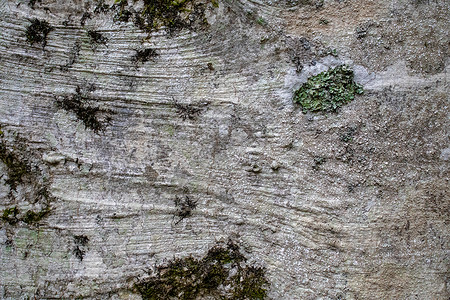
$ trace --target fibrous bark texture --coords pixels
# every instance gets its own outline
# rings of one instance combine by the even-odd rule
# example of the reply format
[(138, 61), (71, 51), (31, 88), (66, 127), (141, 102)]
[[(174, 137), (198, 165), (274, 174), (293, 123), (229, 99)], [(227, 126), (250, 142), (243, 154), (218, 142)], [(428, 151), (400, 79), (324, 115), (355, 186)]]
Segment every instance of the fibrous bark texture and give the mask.
[[(449, 132), (449, 2), (444, 0), (192, 0), (186, 1), (0, 0), (0, 299), (450, 299), (450, 203), (448, 177), (450, 153)], [(345, 66), (347, 85), (326, 81), (326, 89), (351, 86), (359, 93), (344, 93), (345, 99), (325, 111), (304, 109), (292, 99), (305, 82), (301, 97), (339, 99), (340, 91), (319, 90), (317, 82), (339, 66)]]

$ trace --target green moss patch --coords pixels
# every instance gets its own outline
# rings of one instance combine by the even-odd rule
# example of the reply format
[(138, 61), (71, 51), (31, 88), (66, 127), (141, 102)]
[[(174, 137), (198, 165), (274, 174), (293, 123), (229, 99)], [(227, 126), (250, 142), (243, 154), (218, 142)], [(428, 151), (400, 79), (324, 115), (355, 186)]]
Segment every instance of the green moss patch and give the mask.
[(230, 242), (225, 246), (216, 246), (210, 249), (206, 255), (201, 259), (197, 259), (192, 257), (180, 258), (175, 258), (166, 264), (158, 266), (154, 275), (150, 278), (142, 281), (136, 284), (136, 288), (144, 300), (158, 300), (181, 299), (186, 300), (209, 296), (215, 299), (266, 299), (268, 281), (265, 277), (263, 268), (256, 267), (247, 265), (245, 257), (239, 252), (239, 248), (234, 243)]
[(47, 43), (47, 37), (49, 33), (53, 30), (53, 27), (46, 21), (35, 18), (35, 19), (31, 20), (31, 24), (27, 27), (26, 34), (27, 41), (32, 45), (35, 43), (41, 43), (43, 47), (45, 47)]
[(321, 73), (315, 76), (310, 77), (307, 82), (302, 85), (299, 90), (295, 92), (293, 101), (301, 105), (303, 112), (320, 112), (318, 111), (331, 112), (336, 111), (342, 106), (352, 101), (357, 94), (363, 94), (363, 87), (353, 81), (354, 73), (347, 65), (342, 65)]

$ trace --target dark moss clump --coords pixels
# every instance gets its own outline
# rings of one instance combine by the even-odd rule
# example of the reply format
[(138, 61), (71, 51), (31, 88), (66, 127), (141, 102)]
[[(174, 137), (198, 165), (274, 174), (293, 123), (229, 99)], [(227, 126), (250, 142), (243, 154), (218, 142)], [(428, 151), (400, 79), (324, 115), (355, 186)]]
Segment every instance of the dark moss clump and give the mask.
[(90, 13), (88, 12), (84, 12), (80, 20), (80, 25), (83, 26), (85, 25), (86, 21), (92, 17)]
[(354, 82), (353, 79), (354, 75), (352, 70), (347, 65), (342, 65), (309, 78), (307, 82), (301, 86), (301, 88), (295, 92), (293, 101), (301, 105), (303, 112), (309, 111), (314, 112), (322, 111), (327, 112), (335, 111), (343, 105), (352, 101), (356, 94), (362, 94), (363, 90), (362, 86)]
[(252, 266), (247, 266), (245, 257), (239, 252), (239, 248), (230, 241), (226, 247), (216, 246), (210, 249), (205, 257), (198, 259), (192, 257), (182, 258), (175, 258), (166, 265), (158, 266), (156, 272), (153, 277), (138, 283), (136, 287), (144, 300), (162, 300), (177, 299), (188, 300), (208, 296), (218, 299), (266, 299), (266, 287), (268, 284), (264, 274), (264, 269)]
[[(70, 96), (64, 96), (63, 98), (56, 101), (57, 106), (67, 111), (70, 111), (76, 114), (77, 118), (82, 121), (86, 128), (90, 129), (97, 133), (104, 129), (104, 125), (100, 120), (98, 116), (101, 113), (109, 112), (110, 111), (103, 110), (98, 107), (93, 107), (86, 102), (90, 99), (82, 95), (80, 87), (77, 86), (76, 93)], [(110, 119), (108, 116), (105, 121), (107, 123)]]
[(97, 3), (96, 7), (94, 9), (94, 13), (98, 14), (101, 13), (106, 13), (110, 10), (110, 6), (105, 3), (104, 0), (98, 0)]
[(243, 272), (240, 278), (235, 278), (238, 280), (237, 285), (233, 293), (232, 299), (264, 299), (267, 293), (265, 288), (262, 287), (268, 283), (264, 276), (264, 269), (252, 266), (249, 266), (243, 270)]
[(116, 10), (116, 14), (114, 16), (114, 21), (117, 22), (128, 22), (130, 19), (132, 15), (132, 13), (128, 10), (124, 8), (128, 5), (128, 4), (127, 0), (116, 0), (114, 5), (111, 8), (115, 10)]
[(357, 129), (354, 127), (348, 127), (344, 133), (340, 135), (340, 141), (347, 143), (352, 142)]
[(197, 118), (197, 117), (203, 110), (202, 108), (192, 104), (185, 104), (179, 103), (174, 100), (173, 104), (176, 109), (176, 111), (180, 118), (184, 120), (188, 119), (193, 120)]
[(326, 162), (326, 158), (324, 157), (319, 156), (314, 158), (314, 164), (312, 168), (316, 171), (319, 170), (320, 166), (324, 164)]
[(28, 210), (21, 219), (24, 223), (31, 225), (39, 222), (50, 213), (50, 208), (48, 207), (36, 212), (32, 210)]
[(89, 238), (87, 236), (83, 235), (78, 235), (74, 236), (74, 241), (76, 245), (85, 246), (88, 244), (89, 240)]
[(92, 30), (88, 30), (87, 32), (87, 36), (88, 34), (90, 44), (94, 46), (97, 45), (101, 44), (106, 45), (108, 39), (102, 35), (102, 34), (97, 31)]
[(19, 211), (15, 206), (4, 210), (1, 217), (2, 221), (9, 223), (10, 225), (14, 225), (15, 224), (19, 221), (17, 217), (18, 213), (19, 215)]
[(42, 0), (29, 0), (28, 4), (30, 8), (31, 7), (32, 9), (36, 8), (34, 6), (37, 2), (40, 3), (41, 3)]
[[(115, 12), (113, 19), (116, 22), (128, 22), (133, 20), (135, 26), (149, 33), (160, 30), (163, 26), (168, 34), (172, 35), (184, 29), (195, 30), (203, 28), (208, 25), (205, 15), (206, 4), (209, 0), (143, 0), (143, 8), (138, 10), (134, 9), (127, 0), (116, 0), (114, 4), (110, 6), (103, 0), (98, 0), (94, 12), (97, 14), (111, 11)], [(218, 7), (218, 0), (211, 0), (213, 7)]]
[(10, 225), (14, 225), (19, 222), (23, 222), (29, 225), (35, 224), (39, 222), (50, 213), (50, 207), (48, 206), (38, 211), (28, 210), (24, 213), (21, 213), (19, 209), (15, 206), (4, 210), (1, 217), (1, 220), (10, 224)]
[[(25, 175), (31, 172), (31, 169), (27, 162), (22, 159), (19, 155), (9, 150), (3, 140), (0, 140), (0, 161), (6, 166), (8, 179), (5, 180), (5, 183), (10, 186), (11, 190), (16, 190), (17, 186), (23, 182)], [(4, 135), (0, 134), (0, 138)]]
[(207, 23), (204, 14), (205, 9), (203, 4), (195, 3), (195, 0), (144, 0), (144, 8), (140, 15), (137, 14), (135, 24), (137, 25), (142, 29), (150, 33), (151, 32), (159, 30), (161, 27), (165, 27), (168, 33), (172, 34), (183, 29), (193, 29), (197, 23), (201, 25), (206, 25)]
[(175, 205), (177, 209), (175, 214), (178, 219), (175, 224), (177, 224), (187, 217), (191, 216), (192, 212), (197, 206), (197, 202), (193, 200), (190, 196), (184, 195), (186, 196), (182, 197), (176, 196), (175, 201)]
[(31, 44), (37, 43), (41, 43), (43, 47), (45, 47), (47, 43), (47, 37), (49, 33), (53, 30), (53, 27), (46, 21), (35, 18), (35, 19), (31, 20), (31, 24), (27, 27), (26, 34), (27, 41)]
[(85, 253), (85, 251), (81, 249), (80, 248), (79, 246), (75, 246), (75, 247), (72, 252), (75, 256), (76, 257), (81, 261), (83, 260)]
[(159, 55), (157, 51), (151, 48), (145, 48), (147, 49), (140, 50), (136, 50), (135, 49), (136, 53), (132, 58), (133, 61), (137, 63), (138, 62), (144, 63), (151, 60), (152, 61), (154, 61), (156, 57), (160, 56)]
[(110, 6), (106, 4), (104, 0), (98, 0), (97, 3), (96, 7), (94, 8), (94, 12), (95, 14), (104, 13), (111, 11), (115, 12), (114, 16), (113, 17), (114, 22), (128, 22), (132, 16), (133, 15), (131, 11), (125, 8), (129, 5), (127, 0), (116, 0), (114, 4)]
[(83, 235), (75, 235), (74, 238), (75, 247), (73, 249), (72, 253), (81, 261), (82, 261), (87, 250), (87, 245), (89, 241), (89, 239), (87, 236)]

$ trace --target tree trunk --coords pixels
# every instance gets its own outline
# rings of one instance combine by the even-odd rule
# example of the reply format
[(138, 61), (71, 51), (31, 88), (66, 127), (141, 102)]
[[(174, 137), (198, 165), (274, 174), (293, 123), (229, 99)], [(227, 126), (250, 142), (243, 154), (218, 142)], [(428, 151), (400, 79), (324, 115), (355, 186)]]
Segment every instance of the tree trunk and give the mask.
[[(450, 149), (448, 135), (449, 1), (440, 0), (319, 1), (307, 0), (250, 1), (246, 0), (127, 1), (61, 0), (0, 0), (0, 175), (1, 242), (0, 293), (1, 299), (141, 299), (450, 299), (449, 271), (450, 207), (448, 181)], [(346, 83), (339, 71), (344, 64)]]

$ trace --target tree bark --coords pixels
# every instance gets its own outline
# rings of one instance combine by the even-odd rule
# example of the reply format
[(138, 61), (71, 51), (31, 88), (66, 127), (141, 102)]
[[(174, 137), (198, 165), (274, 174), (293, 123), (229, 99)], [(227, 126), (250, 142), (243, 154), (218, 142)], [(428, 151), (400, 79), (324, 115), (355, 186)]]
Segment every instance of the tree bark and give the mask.
[[(159, 267), (191, 256), (200, 261), (213, 248), (231, 242), (246, 260), (245, 265), (264, 270), (265, 299), (450, 299), (449, 273), (450, 201), (448, 191), (449, 141), (448, 134), (449, 2), (440, 0), (256, 1), (239, 0), (189, 1), (184, 9), (148, 21), (143, 1), (12, 1), (0, 0), (0, 155), (1, 241), (0, 294), (1, 299), (75, 299), (140, 299), (142, 295), (136, 284), (154, 277)], [(345, 64), (354, 72), (354, 80), (365, 92), (333, 112), (304, 112), (293, 100), (295, 91), (311, 77)], [(218, 294), (231, 299), (233, 288), (221, 285), (213, 292), (195, 294), (195, 298), (216, 299)], [(191, 299), (183, 291), (172, 299)]]

